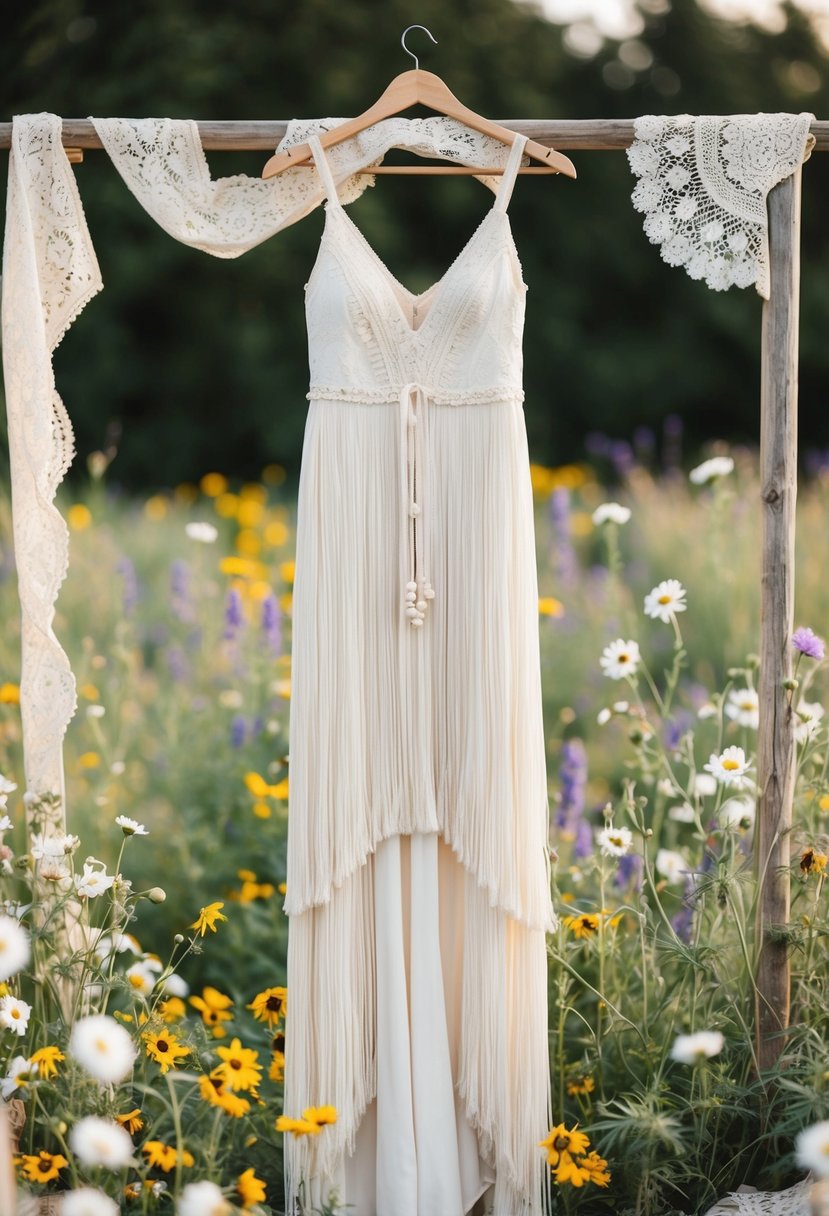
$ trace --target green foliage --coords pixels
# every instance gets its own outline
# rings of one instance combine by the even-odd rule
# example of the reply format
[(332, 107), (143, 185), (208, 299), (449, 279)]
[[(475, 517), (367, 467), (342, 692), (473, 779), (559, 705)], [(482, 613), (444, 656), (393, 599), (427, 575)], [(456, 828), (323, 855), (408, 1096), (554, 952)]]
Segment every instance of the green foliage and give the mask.
[[(313, 263), (321, 225), (319, 212), (236, 261), (220, 262), (176, 244), (141, 210), (101, 152), (90, 152), (76, 172), (106, 284), (56, 354), (58, 384), (77, 429), (80, 455), (121, 442), (115, 476), (128, 487), (170, 485), (216, 465), (250, 478), (265, 460), (279, 459), (294, 480), (299, 468), (307, 386), (302, 288)], [(625, 435), (677, 413), (686, 420), (692, 446), (714, 433), (734, 441), (756, 439), (760, 302), (752, 291), (717, 294), (660, 261), (629, 201), (633, 180), (623, 153), (574, 153), (578, 180), (522, 179), (511, 204), (512, 221), (530, 290), (525, 345), (526, 405), (531, 451), (547, 464), (580, 457), (585, 429)], [(394, 74), (412, 65), (398, 44), (412, 11), (397, 0), (380, 8), (363, 0), (308, 0), (300, 6), (245, 0), (229, 6), (210, 0), (152, 0), (139, 6), (93, 0), (35, 0), (9, 16), (0, 53), (2, 115), (48, 110), (70, 118), (89, 114), (244, 119), (356, 114), (369, 106)], [(643, 4), (635, 71), (623, 46), (607, 39), (592, 57), (568, 53), (561, 28), (531, 5), (499, 0), (451, 5), (425, 0), (416, 15), (439, 39), (436, 48), (415, 30), (410, 43), (464, 101), (491, 117), (630, 117), (642, 113), (828, 110), (827, 54), (803, 15), (791, 7), (781, 33), (722, 21), (688, 0)], [(475, 226), (489, 198), (470, 180), (385, 178), (354, 205), (354, 216), (388, 264), (416, 291), (439, 277)], [(829, 159), (816, 153), (804, 170), (801, 402), (803, 432), (811, 448), (829, 445), (822, 399), (829, 356), (823, 336), (829, 323), (827, 236), (818, 200), (827, 190)], [(261, 155), (212, 153), (208, 157), (214, 176), (261, 172)]]

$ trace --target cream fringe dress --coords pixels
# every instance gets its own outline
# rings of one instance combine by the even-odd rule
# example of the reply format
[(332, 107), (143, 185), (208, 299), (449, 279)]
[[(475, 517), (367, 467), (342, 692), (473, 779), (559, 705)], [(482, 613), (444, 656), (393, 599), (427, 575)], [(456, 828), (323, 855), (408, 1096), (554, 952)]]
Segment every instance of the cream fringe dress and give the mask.
[(525, 140), (517, 136), (494, 204), (450, 268), (429, 291), (414, 296), (393, 277), (343, 209), (319, 141), (310, 140), (328, 198), (324, 235), (306, 292), (311, 381), (299, 489), (294, 607), (286, 912), (290, 915), (284, 1113), (297, 1118), (309, 1106), (334, 1105), (339, 1117), (316, 1137), (284, 1136), (287, 1213), (293, 1216), (337, 1199), (350, 1216), (463, 1216), (475, 1206), (498, 1216), (537, 1216), (550, 1202), (542, 1140), (551, 1120), (545, 933), (556, 926), (550, 898), (549, 819), (541, 697), (534, 528), (522, 386), (522, 342), (525, 290), (506, 212)]

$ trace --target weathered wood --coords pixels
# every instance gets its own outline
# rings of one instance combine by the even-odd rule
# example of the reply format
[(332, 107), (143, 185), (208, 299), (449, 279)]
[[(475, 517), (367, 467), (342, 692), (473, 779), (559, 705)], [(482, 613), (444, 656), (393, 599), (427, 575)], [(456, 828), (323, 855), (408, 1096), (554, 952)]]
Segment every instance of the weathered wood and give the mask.
[(758, 779), (759, 791), (755, 837), (755, 863), (758, 879), (756, 1005), (757, 1054), (761, 1067), (771, 1066), (783, 1050), (784, 1038), (779, 1032), (788, 1026), (790, 1007), (790, 947), (784, 936), (790, 913), (790, 836), (795, 768), (794, 714), (791, 701), (797, 694), (784, 686), (792, 677), (793, 662), (795, 505), (797, 486), (797, 418), (801, 169), (772, 189), (768, 197), (771, 292), (762, 314), (760, 459), (762, 520), (761, 625), (759, 683)]
[[(630, 146), (633, 140), (633, 119), (537, 120), (497, 119), (497, 123), (540, 142), (564, 150), (619, 150)], [(254, 151), (273, 151), (287, 131), (286, 120), (251, 120), (247, 121), (206, 121), (197, 123), (205, 150)], [(65, 146), (86, 149), (99, 149), (102, 145), (89, 119), (63, 119), (62, 141)], [(816, 138), (815, 151), (829, 151), (829, 121), (814, 121), (809, 128)], [(0, 150), (10, 148), (12, 122), (0, 123)]]

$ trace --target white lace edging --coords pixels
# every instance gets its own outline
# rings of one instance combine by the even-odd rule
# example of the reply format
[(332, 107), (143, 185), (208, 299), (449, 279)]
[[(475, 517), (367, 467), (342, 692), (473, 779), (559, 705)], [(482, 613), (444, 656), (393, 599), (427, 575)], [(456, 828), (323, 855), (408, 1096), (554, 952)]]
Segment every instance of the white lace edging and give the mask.
[(708, 1210), (705, 1216), (787, 1216), (808, 1216), (811, 1209), (809, 1201), (809, 1193), (814, 1181), (811, 1175), (793, 1187), (779, 1193), (759, 1192), (752, 1187), (742, 1187), (736, 1192), (731, 1193)]
[(9, 167), (9, 183), (3, 265), (2, 331), (13, 507), (13, 532), (21, 611), (21, 672), (20, 691), (26, 785), (34, 793), (59, 795), (54, 827), (61, 828), (64, 811), (63, 737), (76, 706), (75, 680), (66, 654), (53, 631), (56, 597), (68, 569), (68, 529), (54, 504), (55, 493), (75, 454), (71, 423), (55, 387), (51, 353), (86, 304), (103, 286), (72, 169), (61, 144), (61, 119), (49, 113), (14, 117)]
[(759, 294), (768, 300), (770, 291), (767, 203), (768, 192), (807, 159), (815, 142), (808, 130), (814, 114), (763, 113), (727, 116), (644, 116), (634, 120), (635, 140), (626, 153), (632, 171), (639, 179), (631, 197), (636, 210), (645, 213), (644, 230), (650, 241), (661, 246), (661, 257), (671, 266), (683, 265), (691, 278), (704, 279), (708, 287), (717, 290), (755, 285)]
[[(433, 390), (426, 388), (425, 392), (435, 404), (453, 406), (476, 404), (488, 404), (518, 402), (524, 402), (524, 391), (510, 386), (475, 389), (445, 389)], [(310, 401), (321, 400), (354, 404), (396, 404), (403, 386), (391, 386), (387, 389), (370, 390), (345, 386), (312, 385), (305, 398)]]

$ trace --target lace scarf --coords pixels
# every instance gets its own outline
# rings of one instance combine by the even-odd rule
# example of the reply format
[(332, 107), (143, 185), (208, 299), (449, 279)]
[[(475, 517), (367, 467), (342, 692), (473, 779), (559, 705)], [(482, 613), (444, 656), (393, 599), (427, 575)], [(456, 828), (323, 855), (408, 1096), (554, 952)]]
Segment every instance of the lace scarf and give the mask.
[(691, 279), (702, 279), (714, 290), (755, 285), (759, 294), (768, 300), (770, 291), (767, 196), (772, 188), (795, 171), (810, 154), (815, 141), (809, 130), (813, 114), (757, 114), (727, 116), (645, 116), (635, 119), (635, 140), (627, 151), (630, 167), (639, 180), (632, 193), (634, 207), (645, 214), (644, 230), (650, 241), (660, 246), (663, 260), (673, 266), (684, 266)]

